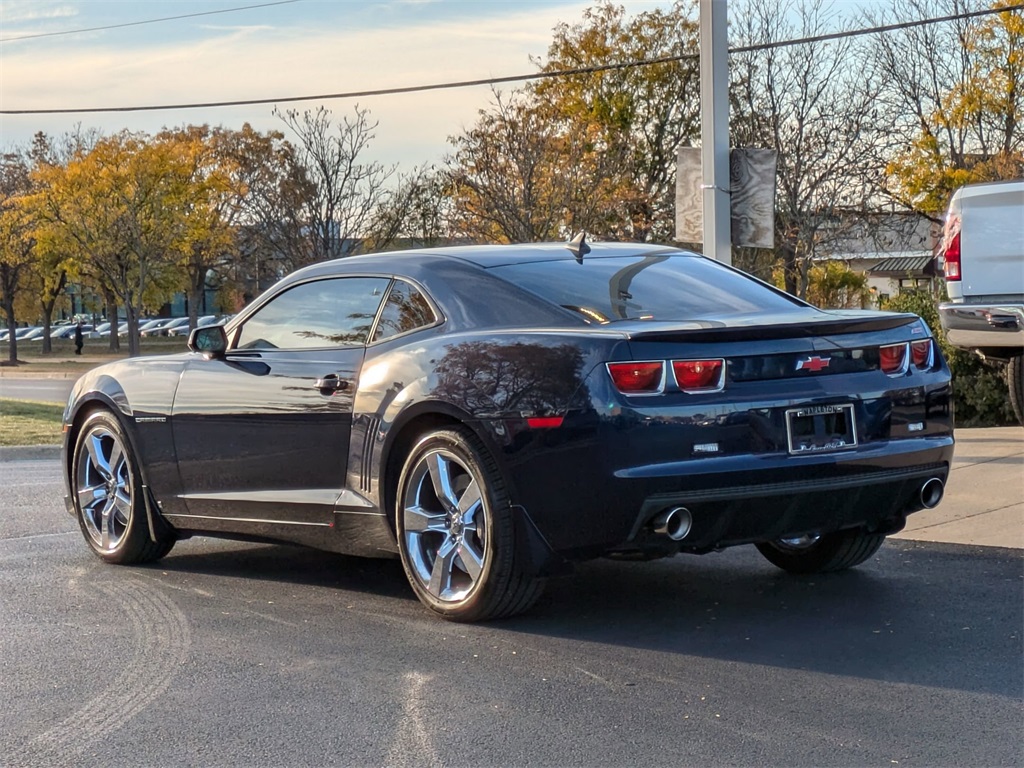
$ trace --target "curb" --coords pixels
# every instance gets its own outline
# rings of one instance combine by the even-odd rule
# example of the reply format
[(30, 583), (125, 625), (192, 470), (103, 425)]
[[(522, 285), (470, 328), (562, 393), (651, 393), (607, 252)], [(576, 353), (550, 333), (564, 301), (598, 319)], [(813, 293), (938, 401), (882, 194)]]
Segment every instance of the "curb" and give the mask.
[(60, 379), (67, 380), (72, 379), (76, 380), (86, 372), (43, 372), (21, 371), (7, 371), (0, 368), (0, 379), (6, 378), (15, 379), (21, 378), (32, 379)]
[(9, 446), (0, 446), (0, 462), (32, 460), (39, 460), (60, 459), (62, 445), (55, 444), (53, 445)]

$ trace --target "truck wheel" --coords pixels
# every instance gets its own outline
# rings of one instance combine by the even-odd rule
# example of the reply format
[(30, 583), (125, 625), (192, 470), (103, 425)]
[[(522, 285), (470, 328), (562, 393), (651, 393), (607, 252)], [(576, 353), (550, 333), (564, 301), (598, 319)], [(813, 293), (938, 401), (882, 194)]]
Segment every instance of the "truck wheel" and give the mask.
[(1011, 358), (1006, 369), (1006, 380), (1008, 387), (1011, 405), (1018, 422), (1024, 425), (1024, 355), (1018, 355)]

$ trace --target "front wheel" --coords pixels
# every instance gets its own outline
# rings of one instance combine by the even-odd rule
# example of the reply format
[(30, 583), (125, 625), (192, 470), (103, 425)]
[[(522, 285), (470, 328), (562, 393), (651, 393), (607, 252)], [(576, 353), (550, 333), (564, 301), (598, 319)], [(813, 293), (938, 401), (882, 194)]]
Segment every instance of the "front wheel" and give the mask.
[(884, 541), (886, 535), (871, 533), (858, 528), (821, 535), (813, 534), (756, 544), (757, 548), (764, 557), (778, 567), (789, 572), (805, 574), (843, 570), (863, 563), (876, 553)]
[(544, 580), (535, 576), (517, 549), (517, 532), (512, 507), (495, 462), (479, 439), (468, 428), (458, 428), (432, 431), (422, 436), (408, 455), (400, 475), (396, 497), (396, 526), (400, 553), (405, 572), (418, 598), (430, 609), (445, 618), (457, 621), (477, 621), (513, 615), (529, 608), (543, 592)]
[(113, 415), (99, 410), (88, 417), (76, 440), (72, 463), (72, 495), (80, 526), (87, 543), (99, 557), (110, 563), (129, 564), (152, 562), (166, 555), (174, 544), (174, 537), (166, 534), (155, 542), (150, 539), (143, 497), (144, 490), (129, 443), (120, 424)]

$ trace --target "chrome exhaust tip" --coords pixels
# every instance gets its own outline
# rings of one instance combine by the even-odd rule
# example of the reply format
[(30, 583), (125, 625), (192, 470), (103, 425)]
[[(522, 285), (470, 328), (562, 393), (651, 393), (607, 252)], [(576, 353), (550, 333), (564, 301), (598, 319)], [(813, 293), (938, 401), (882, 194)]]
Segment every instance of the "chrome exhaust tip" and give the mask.
[(689, 510), (683, 507), (674, 507), (658, 514), (652, 521), (652, 529), (656, 534), (663, 535), (674, 541), (680, 541), (688, 535), (692, 526), (692, 516)]
[(925, 508), (930, 509), (936, 507), (940, 502), (944, 493), (944, 482), (938, 478), (929, 478), (922, 486), (920, 490), (920, 499), (921, 503)]

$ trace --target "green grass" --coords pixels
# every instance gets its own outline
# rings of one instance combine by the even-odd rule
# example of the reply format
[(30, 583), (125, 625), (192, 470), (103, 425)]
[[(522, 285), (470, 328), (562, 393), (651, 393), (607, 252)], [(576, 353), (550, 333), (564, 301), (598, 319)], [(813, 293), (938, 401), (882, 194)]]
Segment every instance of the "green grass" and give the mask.
[(0, 446), (58, 444), (62, 441), (61, 422), (63, 406), (55, 404), (0, 398)]
[[(20, 362), (16, 369), (24, 372), (41, 374), (50, 373), (80, 374), (100, 364), (127, 357), (128, 341), (122, 338), (120, 351), (111, 353), (107, 339), (86, 339), (81, 358), (74, 354), (74, 344), (72, 340), (56, 339), (52, 341), (52, 352), (44, 354), (41, 349), (42, 345), (39, 341), (18, 343), (18, 358)], [(171, 354), (187, 351), (186, 341), (181, 337), (167, 338), (158, 337), (141, 339), (140, 355)], [(0, 366), (8, 367), (9, 343), (0, 341)]]

